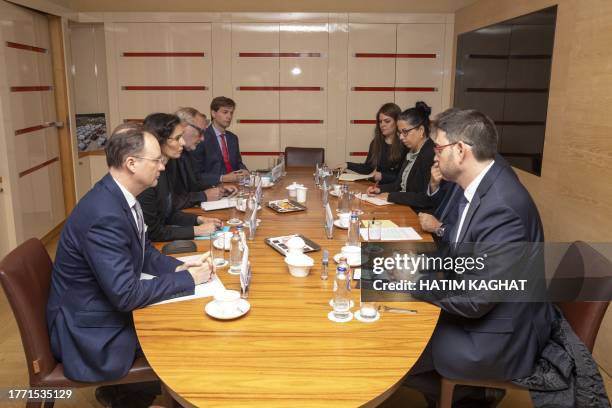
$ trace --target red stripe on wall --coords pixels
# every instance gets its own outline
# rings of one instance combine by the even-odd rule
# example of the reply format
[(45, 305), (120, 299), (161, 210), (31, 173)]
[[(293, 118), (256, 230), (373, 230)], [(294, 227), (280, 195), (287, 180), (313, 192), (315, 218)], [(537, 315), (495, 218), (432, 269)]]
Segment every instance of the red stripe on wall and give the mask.
[(241, 52), (237, 55), (240, 57), (321, 57), (321, 53), (311, 52), (266, 52)]
[(293, 87), (283, 86), (285, 87), (277, 86), (241, 86), (236, 88), (237, 90), (246, 91), (321, 91), (324, 89), (321, 87)]
[(12, 42), (7, 41), (6, 44), (7, 47), (12, 48), (30, 51), (41, 53), (46, 53), (47, 49), (39, 47), (29, 45), (20, 43)]
[(172, 91), (170, 90), (187, 91), (191, 90), (194, 91), (204, 91), (209, 88), (205, 86), (123, 86), (122, 88), (123, 90), (134, 91), (150, 90), (151, 91)]
[(352, 156), (367, 156), (367, 153), (369, 152), (350, 152), (349, 155)]
[(23, 171), (18, 174), (20, 178), (32, 173), (45, 167), (57, 161), (59, 161), (59, 157), (55, 157), (45, 162), (31, 168)]
[(355, 53), (355, 58), (404, 58), (425, 59), (436, 58), (437, 56), (436, 54), (414, 53), (402, 53), (398, 54), (392, 53)]
[(353, 124), (376, 124), (376, 120), (351, 120), (350, 123)]
[(323, 123), (323, 120), (312, 120), (290, 119), (281, 119), (277, 120), (269, 119), (240, 119), (237, 123), (246, 124), (319, 124)]
[(53, 87), (51, 86), (13, 86), (15, 87), (10, 87), (10, 91), (13, 92), (23, 92), (42, 91), (49, 91), (53, 89)]
[(206, 53), (202, 52), (124, 52), (122, 55), (125, 57), (204, 57)]
[(381, 92), (385, 91), (390, 92), (436, 92), (438, 88), (432, 87), (353, 87), (352, 90), (355, 91), (366, 91)]
[(277, 156), (283, 152), (252, 152), (246, 151), (248, 152), (241, 152), (241, 155), (246, 156)]
[(41, 124), (43, 125), (38, 125), (30, 127), (15, 130), (15, 132), (14, 132), (16, 136), (19, 135), (37, 131), (42, 130), (44, 129), (52, 126), (52, 124)]

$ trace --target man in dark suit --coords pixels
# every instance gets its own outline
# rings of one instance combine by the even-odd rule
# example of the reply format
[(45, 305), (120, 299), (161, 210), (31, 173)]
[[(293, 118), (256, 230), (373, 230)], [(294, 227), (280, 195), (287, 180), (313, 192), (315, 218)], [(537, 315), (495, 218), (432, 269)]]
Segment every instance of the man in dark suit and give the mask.
[[(537, 247), (544, 239), (540, 218), (535, 204), (510, 167), (496, 161), (497, 135), (494, 123), (485, 115), (474, 110), (455, 110), (449, 114), (442, 114), (435, 124), (436, 160), (443, 178), (457, 184), (463, 192), (457, 209), (457, 221), (450, 234), (452, 256), (481, 255), (481, 249), (493, 249), (500, 252), (494, 259), (487, 259), (484, 270), (464, 273), (463, 279), (506, 279), (519, 278), (518, 273), (524, 278), (537, 278), (543, 273)], [(481, 292), (422, 291), (417, 296), (442, 308), (438, 324), (428, 346), (407, 379), (407, 385), (420, 389), (431, 400), (435, 400), (439, 392), (439, 375), (450, 378), (469, 379), (511, 380), (531, 375), (534, 364), (550, 335), (553, 308), (549, 303), (505, 302)], [(462, 389), (471, 399), (463, 402), (466, 407), (495, 406), (485, 400), (485, 391)], [(455, 393), (455, 398), (461, 398), (462, 390)], [(432, 279), (430, 275), (420, 279)]]
[(175, 113), (180, 119), (185, 128), (183, 132), (184, 149), (178, 161), (178, 176), (174, 185), (173, 198), (174, 209), (178, 210), (195, 206), (204, 201), (215, 201), (232, 194), (236, 192), (236, 187), (230, 185), (218, 186), (217, 187), (207, 184), (202, 175), (196, 172), (196, 166), (194, 157), (195, 151), (198, 146), (204, 139), (204, 133), (209, 124), (206, 116), (194, 108), (188, 107), (182, 107)]
[(194, 156), (196, 160), (196, 169), (198, 174), (205, 183), (213, 186), (223, 182), (237, 182), (242, 175), (246, 175), (248, 170), (242, 161), (239, 145), (238, 138), (235, 134), (227, 130), (231, 124), (236, 104), (232, 99), (221, 96), (213, 99), (211, 103), (211, 110), (212, 124), (205, 130), (204, 141), (197, 146)]
[[(186, 264), (157, 252), (146, 240), (146, 230), (141, 209), (135, 197), (147, 188), (156, 185), (160, 173), (164, 168), (160, 147), (155, 137), (135, 126), (112, 134), (105, 149), (109, 172), (83, 197), (67, 219), (60, 238), (53, 268), (47, 311), (47, 319), (51, 348), (54, 355), (63, 365), (66, 376), (72, 380), (88, 382), (115, 380), (125, 375), (137, 356), (141, 355), (131, 313), (135, 309), (166, 299), (180, 292), (193, 290), (195, 285), (209, 280), (211, 268), (206, 255), (201, 262)], [(156, 275), (155, 279), (139, 280), (142, 272)]]

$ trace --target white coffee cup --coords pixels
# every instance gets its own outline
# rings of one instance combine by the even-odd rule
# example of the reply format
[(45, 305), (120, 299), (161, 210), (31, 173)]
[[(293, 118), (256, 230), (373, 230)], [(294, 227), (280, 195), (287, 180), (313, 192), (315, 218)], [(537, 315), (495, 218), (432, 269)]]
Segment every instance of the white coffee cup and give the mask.
[(305, 203), (306, 202), (307, 192), (308, 188), (304, 186), (300, 186), (296, 188), (297, 193), (296, 198), (297, 196), (297, 202), (301, 203)]
[(347, 228), (348, 228), (350, 221), (351, 214), (347, 212), (348, 213), (341, 213), (338, 215), (339, 219), (339, 223), (342, 227)]
[(291, 238), (286, 242), (286, 245), (288, 249), (288, 254), (292, 254), (299, 255), (303, 254), (303, 249), (305, 245), (305, 241), (302, 238), (295, 236)]
[(361, 247), (357, 246), (346, 245), (341, 248), (341, 254), (347, 258), (347, 262), (350, 264), (358, 263), (360, 261), (361, 255)]
[(299, 185), (298, 184), (294, 182), (294, 183), (290, 185), (287, 187), (285, 188), (289, 191), (288, 192), (290, 198), (295, 198), (297, 194), (297, 189)]
[(343, 187), (339, 184), (335, 184), (334, 183), (333, 188), (334, 193), (339, 195), (341, 191), (341, 187)]
[(224, 290), (214, 295), (214, 300), (216, 303), (218, 308), (222, 315), (229, 315), (235, 313), (238, 307), (238, 303), (240, 299), (240, 293), (235, 290)]
[(261, 176), (262, 186), (268, 186), (272, 184), (271, 178), (268, 176)]

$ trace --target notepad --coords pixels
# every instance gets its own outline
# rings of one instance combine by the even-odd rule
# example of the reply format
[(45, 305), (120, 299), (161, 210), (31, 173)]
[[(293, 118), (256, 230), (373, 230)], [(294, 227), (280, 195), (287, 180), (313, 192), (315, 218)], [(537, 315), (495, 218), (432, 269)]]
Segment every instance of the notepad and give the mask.
[(374, 174), (367, 174), (367, 175), (348, 173), (344, 173), (337, 179), (340, 181), (346, 181), (350, 182), (354, 181), (363, 180), (371, 178)]
[[(381, 241), (403, 241), (418, 240), (422, 240), (422, 237), (411, 227), (399, 227), (395, 228), (381, 228)], [(360, 234), (363, 240), (368, 241), (368, 229), (361, 227), (360, 230)]]
[[(397, 228), (398, 226), (397, 224), (390, 220), (384, 220), (380, 219), (382, 220), (375, 220), (381, 222), (381, 228)], [(371, 220), (362, 220), (362, 226), (367, 228), (370, 224)]]
[(217, 210), (222, 209), (230, 208), (235, 206), (235, 200), (233, 200), (229, 198), (223, 198), (223, 199), (207, 202), (209, 201), (202, 202), (201, 205), (202, 210), (207, 211)]
[[(152, 304), (153, 305), (163, 304), (176, 302), (207, 297), (212, 297), (216, 294), (225, 290), (225, 287), (217, 275), (211, 281), (201, 284), (195, 286), (194, 293), (189, 295), (177, 297)], [(181, 257), (176, 259), (184, 262), (197, 261), (202, 255), (193, 255), (191, 256)], [(140, 278), (142, 280), (156, 279), (156, 276), (145, 273), (141, 273)]]
[(380, 198), (368, 196), (366, 193), (361, 193), (356, 195), (356, 197), (362, 200), (375, 205), (380, 206), (392, 204), (392, 203), (386, 200)]

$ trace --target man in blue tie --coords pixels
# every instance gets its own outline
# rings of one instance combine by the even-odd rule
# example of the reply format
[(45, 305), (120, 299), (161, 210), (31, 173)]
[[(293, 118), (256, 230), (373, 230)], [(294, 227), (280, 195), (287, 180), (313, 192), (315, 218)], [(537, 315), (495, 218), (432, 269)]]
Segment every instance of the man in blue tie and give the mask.
[[(498, 137), (494, 123), (485, 115), (477, 111), (455, 109), (443, 113), (435, 120), (435, 160), (444, 179), (457, 184), (461, 190), (456, 207), (456, 221), (449, 232), (450, 255), (455, 257), (484, 255), (479, 252), (482, 248), (493, 249), (493, 256), (484, 261), (484, 268), (462, 273), (458, 279), (479, 281), (519, 278), (539, 278), (543, 272), (537, 249), (544, 239), (541, 221), (535, 204), (510, 167), (498, 161), (496, 156)], [(419, 389), (433, 402), (438, 398), (441, 375), (453, 379), (506, 381), (531, 375), (536, 361), (549, 338), (554, 314), (550, 303), (524, 302), (476, 291), (431, 290), (413, 293), (418, 297), (442, 308), (439, 320), (428, 346), (407, 377), (406, 385)], [(497, 398), (487, 399), (487, 392), (459, 387), (455, 394), (455, 399), (468, 398), (453, 406), (486, 407), (496, 406)], [(431, 274), (422, 274), (420, 279), (437, 279)]]
[[(51, 348), (54, 355), (63, 364), (65, 375), (74, 381), (95, 382), (119, 379), (127, 373), (137, 356), (141, 355), (131, 313), (135, 309), (170, 298), (177, 293), (194, 290), (194, 285), (209, 281), (212, 267), (206, 253), (199, 262), (187, 264), (161, 254), (148, 243), (142, 211), (135, 197), (147, 188), (155, 186), (160, 173), (165, 167), (159, 144), (155, 137), (136, 125), (129, 127), (123, 126), (110, 137), (105, 149), (109, 172), (83, 197), (67, 219), (60, 238), (53, 268), (47, 311), (47, 319)], [(155, 275), (156, 279), (140, 280), (141, 272)]]

